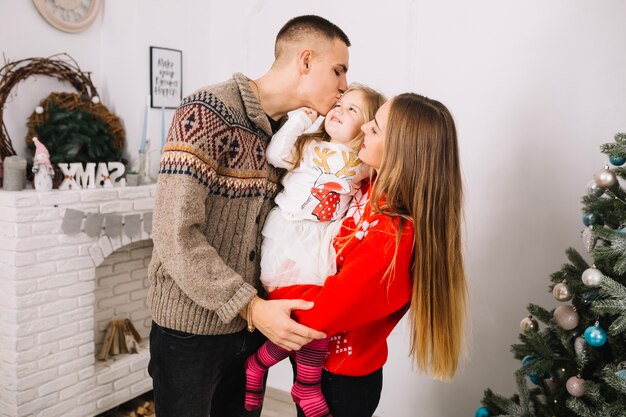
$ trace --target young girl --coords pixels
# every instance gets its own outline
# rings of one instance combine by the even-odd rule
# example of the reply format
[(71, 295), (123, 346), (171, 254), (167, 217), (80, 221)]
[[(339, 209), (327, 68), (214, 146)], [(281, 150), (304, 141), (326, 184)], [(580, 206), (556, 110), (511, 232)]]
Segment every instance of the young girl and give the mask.
[[(362, 143), (361, 126), (372, 118), (385, 99), (381, 94), (365, 86), (352, 84), (327, 115), (322, 130), (309, 134), (302, 134), (317, 119), (317, 113), (309, 109), (293, 112), (284, 126), (273, 137), (267, 151), (267, 159), (272, 165), (290, 170), (283, 179), (284, 189), (276, 198), (277, 207), (270, 212), (264, 225), (261, 261), (261, 281), (270, 295), (276, 289), (304, 285), (322, 285), (327, 276), (336, 274), (336, 256), (331, 242), (341, 224), (349, 203), (363, 179), (369, 176), (369, 168), (356, 157)], [(292, 389), (292, 397), (308, 416), (328, 415), (328, 409), (321, 392), (319, 383), (328, 340), (315, 340), (295, 353), (295, 359), (298, 377)], [(251, 410), (261, 407), (264, 391), (264, 377), (268, 367), (287, 357), (290, 353), (269, 341), (250, 357), (246, 364), (246, 409)]]
[[(382, 368), (387, 358), (387, 338), (400, 319), (408, 310), (410, 334), (410, 354), (419, 369), (438, 379), (447, 380), (454, 376), (463, 350), (467, 298), (461, 239), (462, 182), (455, 123), (448, 109), (442, 103), (408, 92), (398, 96), (381, 106), (374, 119), (363, 126), (364, 140), (358, 157), (377, 172), (372, 184), (365, 181), (353, 201), (334, 244), (337, 250), (338, 273), (326, 279), (323, 286), (311, 286), (303, 294), (302, 289), (290, 296), (290, 287), (279, 288), (272, 294), (286, 299), (299, 298), (315, 302), (311, 310), (293, 310), (293, 316), (303, 325), (322, 331), (332, 337), (322, 376), (322, 390), (333, 417), (371, 417), (378, 404), (382, 388)], [(253, 322), (257, 313), (254, 307), (249, 319)], [(298, 417), (305, 415), (299, 410)]]

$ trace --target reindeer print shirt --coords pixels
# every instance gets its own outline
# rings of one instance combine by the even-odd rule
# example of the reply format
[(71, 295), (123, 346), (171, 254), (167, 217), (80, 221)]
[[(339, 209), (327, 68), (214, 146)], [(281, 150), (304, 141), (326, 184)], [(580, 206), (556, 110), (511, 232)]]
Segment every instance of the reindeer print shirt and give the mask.
[(275, 201), (285, 216), (291, 220), (309, 220), (325, 222), (343, 218), (353, 196), (359, 188), (360, 182), (368, 176), (369, 168), (358, 159), (356, 151), (343, 144), (312, 140), (306, 146), (303, 153), (303, 158), (298, 167), (294, 169), (294, 144), (299, 136), (312, 126), (312, 122), (304, 112), (299, 110), (290, 113), (288, 121), (273, 137), (266, 153), (268, 162), (276, 167), (289, 170), (282, 180), (284, 190), (280, 192)]

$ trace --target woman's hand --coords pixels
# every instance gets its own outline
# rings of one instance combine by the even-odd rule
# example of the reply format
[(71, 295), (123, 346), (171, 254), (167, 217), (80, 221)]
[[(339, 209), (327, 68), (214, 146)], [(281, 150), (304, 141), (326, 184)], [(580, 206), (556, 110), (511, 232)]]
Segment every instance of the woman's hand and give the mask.
[(252, 317), (253, 325), (270, 340), (281, 347), (287, 350), (298, 350), (304, 345), (315, 339), (321, 339), (327, 336), (323, 333), (315, 330), (298, 323), (291, 318), (291, 310), (308, 310), (312, 308), (315, 303), (302, 300), (264, 300), (258, 297), (252, 305)]

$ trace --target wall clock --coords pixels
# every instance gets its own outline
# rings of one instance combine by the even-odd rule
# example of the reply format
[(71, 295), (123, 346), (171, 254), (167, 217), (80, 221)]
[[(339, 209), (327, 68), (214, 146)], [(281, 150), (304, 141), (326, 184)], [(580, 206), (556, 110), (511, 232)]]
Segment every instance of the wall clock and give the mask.
[(101, 0), (33, 0), (33, 2), (39, 12), (46, 21), (56, 28), (65, 32), (74, 33), (80, 32), (84, 30), (93, 23), (100, 9)]

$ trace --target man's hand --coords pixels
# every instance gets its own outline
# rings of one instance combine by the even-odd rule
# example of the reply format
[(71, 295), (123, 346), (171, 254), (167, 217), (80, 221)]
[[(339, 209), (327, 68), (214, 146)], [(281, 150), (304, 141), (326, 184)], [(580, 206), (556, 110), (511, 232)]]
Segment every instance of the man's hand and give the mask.
[(327, 337), (324, 333), (317, 331), (296, 322), (290, 316), (292, 310), (308, 310), (312, 308), (315, 303), (302, 300), (271, 300), (269, 301), (258, 298), (252, 304), (252, 316), (254, 326), (266, 336), (270, 340), (281, 347), (288, 350), (298, 350), (304, 345), (315, 339), (321, 339)]

